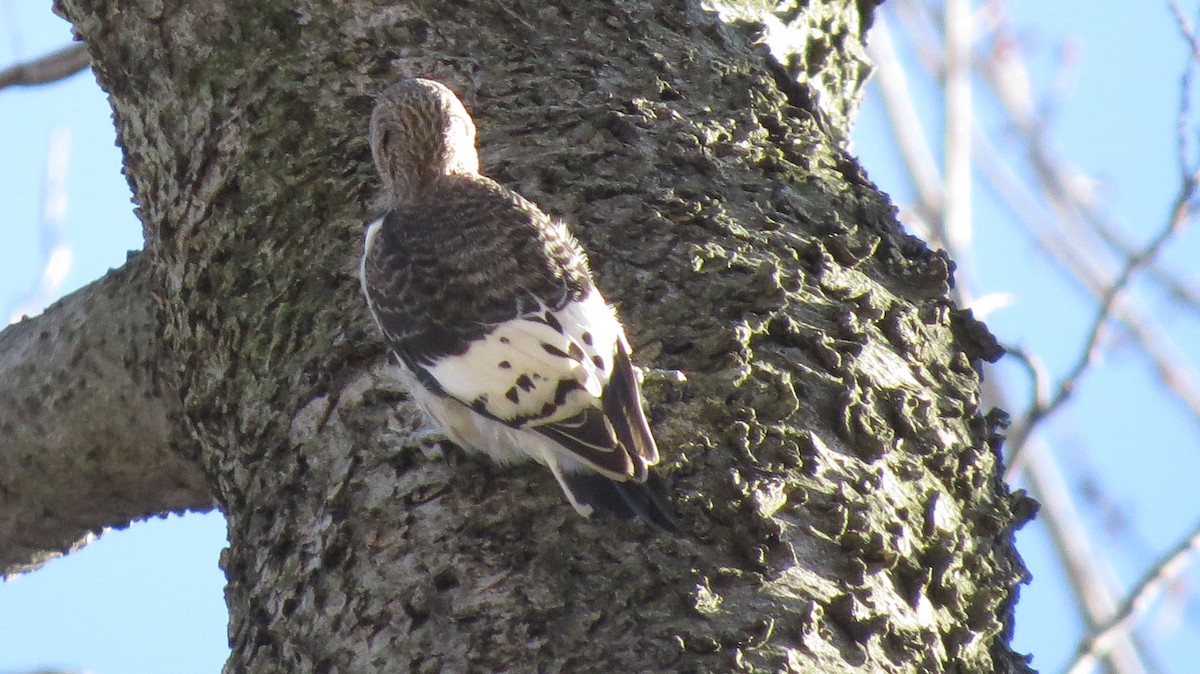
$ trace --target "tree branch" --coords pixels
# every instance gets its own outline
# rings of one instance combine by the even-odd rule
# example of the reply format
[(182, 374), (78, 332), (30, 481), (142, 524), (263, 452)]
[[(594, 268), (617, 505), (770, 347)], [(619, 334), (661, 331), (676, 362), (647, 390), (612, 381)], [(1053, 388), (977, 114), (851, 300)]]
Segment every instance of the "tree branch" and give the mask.
[(1076, 658), (1064, 671), (1068, 674), (1081, 674), (1090, 670), (1098, 659), (1111, 650), (1116, 639), (1129, 631), (1134, 621), (1147, 610), (1157, 596), (1188, 567), (1188, 563), (1200, 547), (1200, 523), (1198, 523), (1185, 539), (1148, 571), (1120, 605), (1109, 620), (1095, 629), (1081, 641)]
[(12, 86), (45, 84), (67, 78), (89, 67), (91, 60), (85, 45), (81, 43), (74, 43), (47, 55), (29, 62), (15, 65), (0, 71), (0, 89)]
[(198, 452), (176, 421), (178, 406), (155, 367), (158, 346), (145, 258), (139, 255), (122, 267), (52, 306), (40, 316), (11, 325), (0, 334), (0, 573), (6, 576), (27, 571), (86, 542), (105, 527), (125, 525), (132, 520), (169, 512), (214, 507), (198, 465), (192, 459)]

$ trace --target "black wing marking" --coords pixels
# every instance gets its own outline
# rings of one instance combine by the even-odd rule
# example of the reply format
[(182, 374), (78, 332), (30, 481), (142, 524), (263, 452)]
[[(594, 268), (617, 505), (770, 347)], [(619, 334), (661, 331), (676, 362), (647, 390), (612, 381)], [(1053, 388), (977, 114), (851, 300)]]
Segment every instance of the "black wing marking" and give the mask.
[(528, 426), (533, 430), (553, 440), (584, 462), (600, 470), (623, 478), (645, 474), (645, 467), (635, 460), (620, 444), (614, 426), (603, 411), (598, 408), (590, 407), (582, 410), (577, 414), (564, 420)]
[(659, 454), (642, 408), (638, 382), (623, 339), (618, 339), (613, 371), (602, 395), (601, 408), (586, 408), (578, 414), (563, 420), (532, 426), (532, 429), (556, 441), (566, 449), (590, 465), (619, 478), (631, 478), (639, 483), (646, 479), (648, 466), (658, 463)]

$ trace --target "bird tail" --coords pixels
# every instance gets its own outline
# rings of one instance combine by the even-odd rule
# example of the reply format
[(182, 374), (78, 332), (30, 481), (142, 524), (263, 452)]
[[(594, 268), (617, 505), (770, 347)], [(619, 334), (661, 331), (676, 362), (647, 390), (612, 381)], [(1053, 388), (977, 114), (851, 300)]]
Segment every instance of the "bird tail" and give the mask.
[(666, 487), (661, 478), (653, 474), (649, 475), (644, 483), (629, 481), (617, 481), (589, 470), (566, 472), (563, 477), (576, 501), (603, 513), (625, 519), (638, 518), (654, 528), (669, 533), (678, 533), (680, 529), (666, 496)]

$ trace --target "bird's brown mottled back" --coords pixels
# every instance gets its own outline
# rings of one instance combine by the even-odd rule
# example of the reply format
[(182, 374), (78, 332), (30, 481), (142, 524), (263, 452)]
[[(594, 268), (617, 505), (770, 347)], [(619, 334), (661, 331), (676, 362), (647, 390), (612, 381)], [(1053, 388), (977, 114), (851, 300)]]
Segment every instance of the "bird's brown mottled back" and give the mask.
[(366, 281), (385, 301), (377, 302), (380, 324), (406, 357), (419, 361), (465, 350), (466, 344), (500, 323), (537, 310), (541, 306), (559, 310), (566, 302), (579, 299), (592, 287), (586, 257), (573, 237), (528, 200), (480, 175), (455, 175), (441, 181), (420, 200), (394, 209), (387, 214), (376, 244), (365, 262)]

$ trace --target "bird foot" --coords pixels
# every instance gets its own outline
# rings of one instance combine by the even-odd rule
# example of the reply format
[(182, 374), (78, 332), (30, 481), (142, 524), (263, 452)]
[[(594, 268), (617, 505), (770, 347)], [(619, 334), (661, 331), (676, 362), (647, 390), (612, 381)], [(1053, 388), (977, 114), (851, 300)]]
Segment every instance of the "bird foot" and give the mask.
[(687, 376), (683, 371), (672, 369), (648, 368), (637, 368), (639, 383), (644, 383), (648, 381), (658, 383), (682, 383), (687, 381)]
[(402, 447), (419, 449), (425, 455), (431, 458), (440, 457), (443, 453), (442, 444), (450, 441), (443, 432), (431, 428), (423, 428), (407, 432), (402, 442)]

